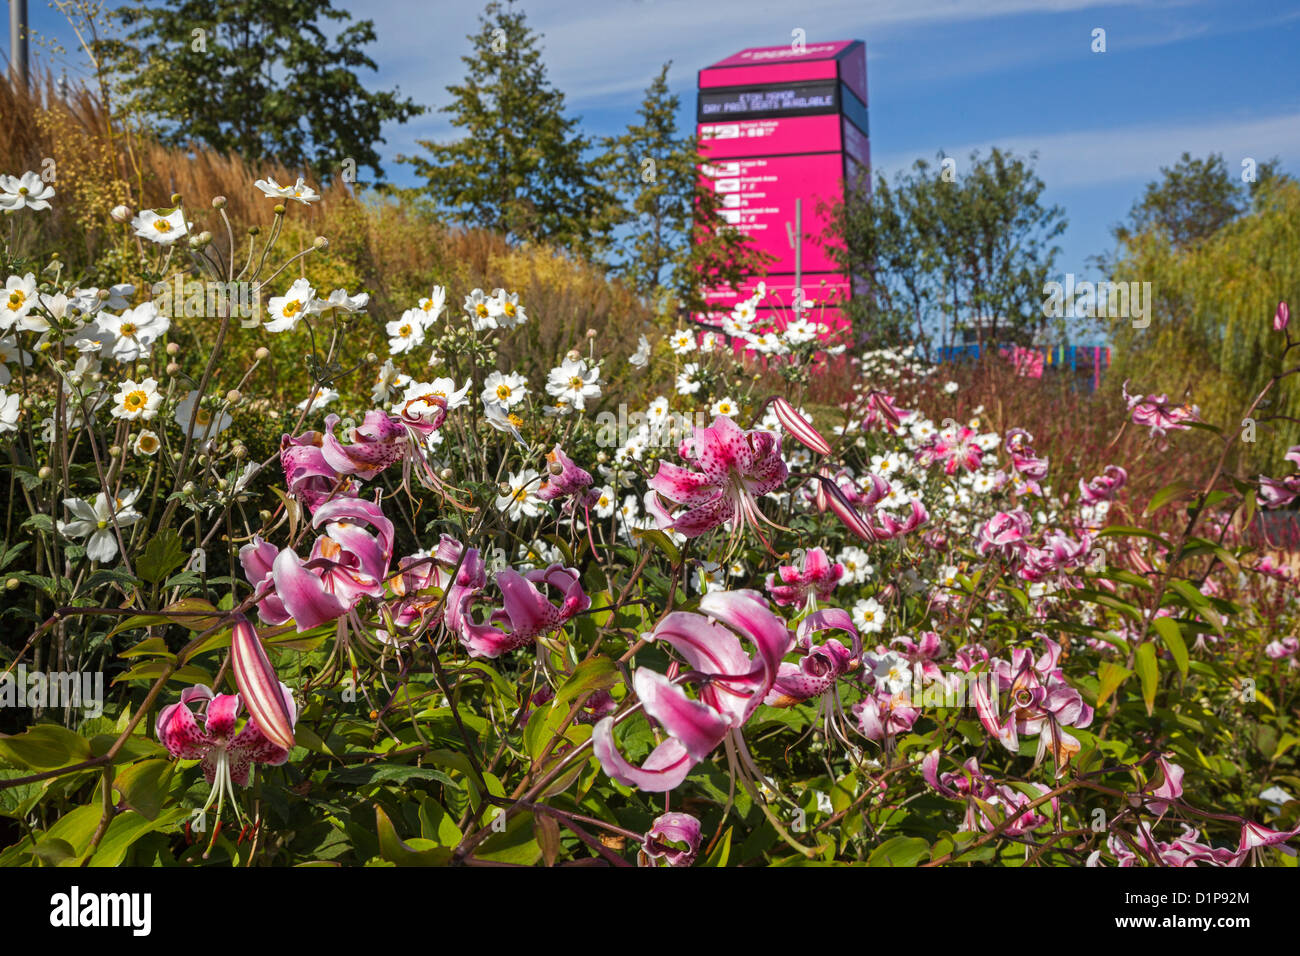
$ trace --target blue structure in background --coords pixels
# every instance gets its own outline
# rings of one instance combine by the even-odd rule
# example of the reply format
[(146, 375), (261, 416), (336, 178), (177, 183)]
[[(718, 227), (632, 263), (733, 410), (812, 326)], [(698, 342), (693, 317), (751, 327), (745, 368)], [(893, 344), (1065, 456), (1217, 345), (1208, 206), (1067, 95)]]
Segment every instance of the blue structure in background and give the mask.
[[(1093, 391), (1099, 387), (1101, 375), (1110, 365), (1111, 351), (1109, 346), (1084, 346), (1068, 345), (1019, 347), (1017, 353), (1013, 355), (1012, 349), (1004, 345), (985, 347), (994, 348), (996, 357), (1008, 360), (1015, 360), (1027, 368), (1021, 373), (1031, 377), (1040, 377), (1047, 369), (1062, 369), (1068, 367), (1071, 372), (1089, 372)], [(979, 359), (982, 347), (977, 343), (938, 347), (935, 351), (935, 361), (940, 364), (968, 359)]]

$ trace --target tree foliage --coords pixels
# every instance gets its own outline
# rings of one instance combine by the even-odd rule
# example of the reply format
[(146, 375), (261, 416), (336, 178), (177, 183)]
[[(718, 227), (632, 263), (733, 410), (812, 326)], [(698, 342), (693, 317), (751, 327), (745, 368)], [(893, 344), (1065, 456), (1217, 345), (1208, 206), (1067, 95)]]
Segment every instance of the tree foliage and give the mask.
[(832, 207), (828, 248), (840, 267), (864, 280), (865, 285), (848, 306), (855, 326), (868, 336), (883, 342), (932, 337), (937, 330), (946, 343), (961, 329), (973, 329), (980, 341), (1028, 341), (1042, 326), (1041, 291), (1060, 249), (1051, 243), (1067, 227), (1062, 208), (1043, 204), (1044, 182), (1033, 172), (1034, 153), (1025, 159), (995, 147), (986, 157), (974, 151), (964, 172), (957, 171), (956, 161), (940, 154), (938, 166), (920, 159), (891, 183), (878, 174), (873, 195), (864, 184)]
[(675, 304), (696, 312), (705, 311), (704, 288), (726, 286), (736, 289), (744, 278), (761, 273), (769, 258), (754, 247), (748, 236), (728, 226), (719, 216), (721, 205), (707, 172), (707, 162), (699, 151), (698, 137), (679, 134), (675, 120), (681, 98), (669, 91), (667, 76), (671, 64), (666, 62), (647, 88), (636, 119), (623, 134), (602, 139), (601, 173), (621, 212), (614, 224), (618, 230), (609, 246), (611, 268), (639, 294), (668, 308)]
[[(1260, 185), (1248, 211), (1187, 248), (1174, 244), (1162, 224), (1154, 223), (1124, 240), (1113, 275), (1116, 280), (1151, 282), (1152, 313), (1149, 327), (1138, 329), (1125, 319), (1116, 323), (1111, 331), (1115, 357), (1114, 380), (1133, 379), (1133, 388), (1147, 393), (1165, 392), (1178, 401), (1185, 395), (1201, 406), (1204, 419), (1226, 427), (1239, 424), (1231, 419), (1246, 407), (1271, 376), (1281, 371), (1279, 337), (1270, 322), (1279, 301), (1300, 302), (1300, 183), (1279, 175)], [(1260, 423), (1255, 444), (1240, 449), (1252, 464), (1276, 468), (1287, 447), (1300, 441), (1296, 423), (1271, 416), (1300, 417), (1300, 394), (1289, 377), (1278, 385), (1256, 416)]]
[(121, 38), (96, 41), (94, 54), (115, 78), (115, 87), (127, 111), (157, 122), (164, 142), (177, 145), (195, 140), (223, 153), (237, 152), (250, 160), (269, 159), (290, 167), (309, 165), (325, 181), (369, 167), (378, 178), (383, 175), (377, 150), (383, 122), (404, 122), (424, 109), (393, 91), (379, 91), (358, 76), (358, 71), (375, 71), (377, 65), (363, 50), (377, 39), (372, 20), (356, 20), (327, 0), (284, 0), (274, 3), (251, 3), (246, 0), (182, 0), (164, 5), (138, 0), (113, 12), (125, 31)]
[(579, 131), (577, 118), (566, 116), (564, 94), (549, 82), (538, 35), (527, 26), (525, 15), (509, 4), (490, 2), (481, 16), (479, 33), (470, 36), (472, 52), (462, 58), (468, 71), (462, 83), (448, 87), (453, 101), (443, 110), (463, 136), (454, 142), (418, 141), (428, 156), (403, 157), (428, 184), (424, 190), (438, 208), (459, 222), (501, 231), (516, 240), (548, 241), (584, 252), (599, 249), (615, 215), (610, 195), (600, 182), (594, 160), (587, 156), (592, 142)]

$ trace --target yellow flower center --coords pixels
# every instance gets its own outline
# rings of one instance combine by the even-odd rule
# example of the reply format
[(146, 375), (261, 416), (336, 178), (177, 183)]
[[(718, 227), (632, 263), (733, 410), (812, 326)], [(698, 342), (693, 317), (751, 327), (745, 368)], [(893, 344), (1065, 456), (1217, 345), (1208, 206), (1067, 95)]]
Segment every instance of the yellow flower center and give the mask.
[(145, 408), (148, 400), (148, 396), (144, 390), (135, 390), (127, 394), (124, 400), (123, 405), (126, 410), (130, 412), (137, 412)]
[(8, 303), (9, 308), (15, 311), (23, 306), (26, 300), (26, 296), (24, 292), (20, 290), (14, 290), (9, 294)]
[(137, 442), (137, 446), (140, 451), (147, 454), (151, 454), (157, 450), (159, 446), (158, 440), (154, 437), (150, 435), (142, 435)]
[(171, 231), (172, 225), (168, 219), (160, 218), (154, 221), (153, 226), (159, 233), (166, 233)]
[(573, 376), (570, 380), (570, 388), (576, 391), (583, 389), (584, 384), (583, 379), (579, 376)]
[(523, 420), (517, 414), (512, 413), (507, 416), (507, 420), (516, 428), (523, 426)]
[(408, 323), (408, 325), (402, 325), (399, 329), (399, 337), (405, 338), (411, 336), (411, 327)]
[(528, 494), (526, 488), (520, 487), (513, 492), (513, 500), (519, 502), (526, 500)]
[(478, 317), (483, 318), (488, 316), (489, 312), (486, 303), (479, 303), (475, 305), (475, 312)]
[(515, 317), (517, 310), (516, 306), (510, 302), (505, 302), (503, 309), (505, 314), (511, 318)]
[(498, 398), (504, 401), (510, 397), (512, 393), (512, 390), (510, 386), (505, 384), (499, 384), (496, 389), (496, 394)]
[(120, 333), (122, 337), (132, 338), (136, 335), (138, 328), (136, 324), (128, 322), (124, 322), (120, 328)]
[(294, 299), (296, 300), (291, 300), (284, 305), (283, 313), (286, 318), (298, 313), (302, 308), (302, 304), (301, 300)]

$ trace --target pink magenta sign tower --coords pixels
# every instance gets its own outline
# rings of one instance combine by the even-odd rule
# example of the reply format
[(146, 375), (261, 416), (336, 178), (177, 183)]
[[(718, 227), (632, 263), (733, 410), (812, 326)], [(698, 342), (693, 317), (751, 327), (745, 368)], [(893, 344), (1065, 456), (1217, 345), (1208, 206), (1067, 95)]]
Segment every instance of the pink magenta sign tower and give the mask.
[(768, 295), (759, 308), (759, 320), (781, 325), (794, 303), (796, 257), (793, 243), (796, 199), (802, 199), (802, 286), (805, 298), (816, 304), (809, 314), (836, 328), (840, 322), (840, 310), (822, 304), (845, 301), (851, 294), (851, 278), (838, 269), (822, 242), (828, 217), (818, 211), (820, 203), (833, 204), (869, 170), (865, 45), (860, 40), (746, 49), (699, 71), (697, 126), (701, 152), (708, 161), (701, 171), (720, 195), (723, 218), (753, 239), (757, 247), (775, 257), (765, 276), (750, 277), (737, 295), (729, 289), (715, 289), (706, 295), (714, 322), (765, 278)]

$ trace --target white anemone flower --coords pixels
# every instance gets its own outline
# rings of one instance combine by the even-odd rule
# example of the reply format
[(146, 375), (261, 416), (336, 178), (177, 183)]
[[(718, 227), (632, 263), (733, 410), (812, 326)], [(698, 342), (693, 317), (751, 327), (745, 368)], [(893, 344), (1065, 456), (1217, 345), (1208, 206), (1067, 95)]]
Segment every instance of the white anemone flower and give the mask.
[(158, 392), (156, 379), (146, 378), (139, 382), (129, 379), (123, 381), (114, 397), (114, 405), (110, 412), (113, 417), (129, 420), (150, 420), (156, 417), (158, 410), (161, 405), (163, 396)]
[(11, 213), (27, 207), (35, 211), (50, 209), (49, 199), (55, 196), (55, 189), (44, 181), (37, 172), (29, 171), (18, 177), (0, 174), (0, 212)]
[(505, 373), (496, 370), (486, 378), (481, 398), (486, 407), (494, 405), (506, 411), (523, 400), (528, 393), (527, 378), (517, 373)]
[(153, 210), (143, 210), (134, 217), (130, 224), (136, 231), (136, 235), (162, 245), (170, 245), (188, 233), (189, 225), (185, 221), (183, 209), (177, 208), (164, 216)]
[(86, 556), (94, 561), (105, 562), (112, 560), (118, 554), (118, 540), (113, 528), (114, 520), (118, 528), (129, 527), (141, 519), (142, 515), (132, 507), (139, 493), (137, 489), (110, 503), (106, 495), (102, 492), (96, 495), (93, 503), (77, 498), (67, 498), (62, 501), (76, 519), (68, 522), (58, 521), (57, 526), (59, 533), (71, 539), (79, 539), (89, 536), (86, 546)]
[(133, 362), (151, 354), (153, 342), (170, 328), (170, 319), (158, 310), (153, 301), (148, 301), (119, 315), (105, 314), (100, 315), (95, 324), (99, 329), (113, 336), (113, 342), (102, 341), (111, 356), (120, 363)]
[(7, 279), (4, 289), (0, 294), (0, 330), (6, 331), (12, 328), (24, 318), (37, 303), (36, 282), (34, 273), (28, 273), (21, 277), (12, 275)]
[(193, 419), (193, 437), (201, 441), (215, 437), (232, 425), (232, 417), (223, 410), (215, 414), (209, 409), (201, 406), (199, 391), (193, 390), (177, 405), (174, 415), (174, 420), (181, 429), (187, 432)]
[(298, 322), (311, 308), (315, 295), (314, 290), (306, 278), (297, 278), (284, 296), (273, 297), (269, 300), (268, 310), (273, 319), (264, 323), (264, 327), (271, 332), (282, 332), (294, 328)]
[(586, 400), (598, 397), (601, 393), (598, 368), (588, 368), (583, 360), (579, 359), (575, 361), (566, 359), (560, 366), (551, 370), (546, 387), (547, 393), (558, 398), (563, 398), (579, 411), (585, 410)]

